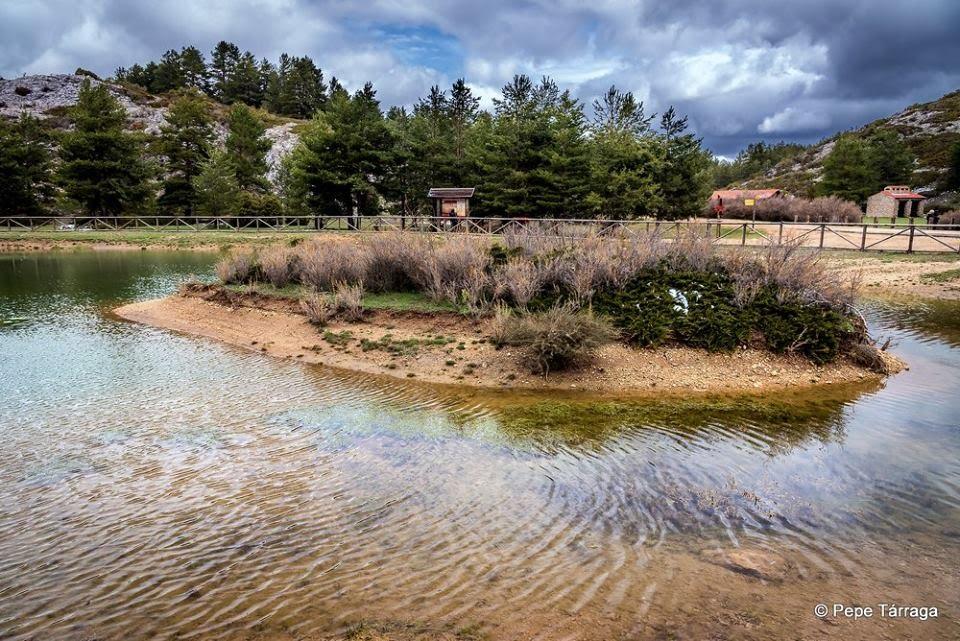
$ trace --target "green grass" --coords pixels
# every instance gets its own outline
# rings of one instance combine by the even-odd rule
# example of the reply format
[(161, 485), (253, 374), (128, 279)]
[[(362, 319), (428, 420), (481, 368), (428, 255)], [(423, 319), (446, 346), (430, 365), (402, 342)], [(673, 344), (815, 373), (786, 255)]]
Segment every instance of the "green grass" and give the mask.
[(955, 280), (960, 279), (960, 268), (937, 272), (926, 273), (921, 275), (921, 280), (930, 283), (943, 283)]
[[(416, 292), (389, 292), (387, 293), (364, 293), (363, 299), (364, 309), (403, 312), (438, 313), (465, 313), (461, 309), (449, 302), (437, 302), (433, 301), (423, 294)], [(309, 291), (306, 287), (296, 284), (287, 285), (281, 289), (268, 284), (258, 283), (254, 285), (225, 285), (228, 290), (239, 292), (253, 291), (261, 295), (284, 299), (298, 300)]]
[(85, 244), (129, 245), (139, 247), (167, 247), (179, 249), (202, 248), (212, 247), (222, 249), (238, 245), (264, 245), (280, 243), (293, 243), (318, 234), (314, 231), (270, 232), (194, 231), (147, 231), (143, 230), (115, 231), (57, 231), (49, 230), (21, 231), (0, 229), (0, 241), (15, 242), (59, 242)]

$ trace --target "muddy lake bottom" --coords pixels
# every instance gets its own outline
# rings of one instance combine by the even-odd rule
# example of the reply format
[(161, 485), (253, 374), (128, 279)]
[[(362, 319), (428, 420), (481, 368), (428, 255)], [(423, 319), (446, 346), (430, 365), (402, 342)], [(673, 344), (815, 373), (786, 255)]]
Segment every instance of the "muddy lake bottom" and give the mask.
[[(0, 254), (0, 639), (374, 639), (956, 639), (960, 625), (960, 302), (865, 303), (872, 332), (891, 339), (911, 369), (880, 384), (843, 386), (765, 397), (643, 401), (573, 394), (493, 393), (434, 386), (299, 364), (118, 320), (107, 311), (123, 303), (166, 296), (187, 274), (209, 275), (215, 254), (144, 251)], [(882, 616), (879, 604), (937, 608), (936, 616)], [(833, 613), (833, 604), (873, 606), (873, 616), (857, 619)], [(831, 608), (826, 618), (814, 614), (819, 603)]]

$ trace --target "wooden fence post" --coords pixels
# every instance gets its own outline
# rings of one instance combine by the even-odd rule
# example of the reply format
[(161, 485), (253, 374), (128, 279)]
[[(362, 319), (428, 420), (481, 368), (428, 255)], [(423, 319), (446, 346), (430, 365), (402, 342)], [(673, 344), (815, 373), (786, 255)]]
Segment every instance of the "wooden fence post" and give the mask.
[(909, 226), (909, 233), (908, 246), (907, 253), (912, 253), (913, 251), (914, 238), (915, 226), (911, 223)]
[(866, 223), (863, 225), (860, 249), (860, 251), (865, 251), (866, 249), (867, 227)]
[(748, 223), (744, 222), (743, 225), (742, 234), (742, 238), (741, 242), (742, 246), (745, 246), (746, 242), (747, 235), (747, 231)]
[(778, 241), (777, 245), (782, 245), (783, 241), (783, 222), (782, 219), (779, 223)]
[(826, 225), (825, 223), (821, 223), (821, 230), (819, 244), (819, 249), (823, 249), (824, 248), (824, 244), (825, 232)]

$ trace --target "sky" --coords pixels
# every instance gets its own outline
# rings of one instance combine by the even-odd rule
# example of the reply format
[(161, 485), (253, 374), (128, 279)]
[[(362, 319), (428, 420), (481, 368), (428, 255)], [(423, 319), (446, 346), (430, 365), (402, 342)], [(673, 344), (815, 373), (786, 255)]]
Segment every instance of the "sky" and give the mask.
[(461, 2), (438, 0), (208, 0), (201, 2), (182, 0), (0, 0), (0, 75), (8, 79), (27, 73), (67, 73), (79, 66), (110, 76), (115, 68), (158, 58), (165, 50), (191, 44), (207, 52), (222, 38), (273, 61), (283, 52), (311, 56), (328, 78), (334, 74), (351, 89), (372, 80), (383, 105), (411, 105), (434, 84), (446, 87), (463, 76), (489, 109), (501, 86), (515, 74), (548, 75), (583, 101), (589, 115), (591, 101), (613, 84), (643, 100), (649, 114), (675, 105), (710, 150), (728, 158), (754, 140), (811, 142), (960, 88), (960, 0), (639, 0), (480, 0)]

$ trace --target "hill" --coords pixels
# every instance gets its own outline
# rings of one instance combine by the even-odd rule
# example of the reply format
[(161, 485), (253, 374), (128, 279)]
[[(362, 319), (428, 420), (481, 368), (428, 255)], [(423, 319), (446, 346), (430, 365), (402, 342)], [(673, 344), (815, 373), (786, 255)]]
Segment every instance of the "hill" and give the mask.
[[(158, 135), (166, 122), (165, 118), (171, 99), (171, 95), (152, 95), (135, 85), (105, 81), (89, 76), (75, 74), (26, 75), (17, 79), (0, 80), (0, 118), (16, 118), (24, 112), (39, 118), (51, 129), (65, 129), (69, 127), (68, 111), (76, 102), (80, 86), (87, 79), (96, 84), (105, 84), (127, 112), (129, 130), (142, 132), (148, 135)], [(265, 136), (274, 143), (267, 155), (269, 170), (268, 177), (274, 179), (281, 158), (291, 151), (299, 139), (295, 129), (305, 121), (278, 116), (259, 109), (259, 114), (268, 128)], [(218, 141), (222, 142), (226, 136), (225, 120), (228, 107), (208, 99), (210, 110), (215, 120)]]
[[(918, 159), (911, 183), (914, 188), (926, 194), (935, 195), (939, 193), (938, 185), (947, 170), (951, 148), (960, 140), (960, 89), (931, 102), (913, 105), (894, 115), (879, 119), (849, 133), (864, 139), (881, 130), (891, 130), (900, 135)], [(737, 186), (745, 188), (779, 187), (799, 196), (812, 196), (821, 174), (823, 161), (831, 151), (840, 133), (805, 148), (782, 160), (770, 170), (741, 182)]]

